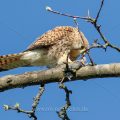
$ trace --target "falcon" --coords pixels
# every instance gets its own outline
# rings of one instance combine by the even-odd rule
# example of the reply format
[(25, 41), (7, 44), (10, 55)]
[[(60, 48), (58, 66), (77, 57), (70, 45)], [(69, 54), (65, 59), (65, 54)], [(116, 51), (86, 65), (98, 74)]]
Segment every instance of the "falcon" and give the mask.
[(66, 61), (71, 62), (75, 61), (80, 54), (84, 54), (89, 45), (88, 41), (82, 32), (79, 31), (78, 28), (69, 26), (58, 26), (51, 30), (50, 30), (42, 35), (34, 42), (24, 51), (16, 54), (11, 54), (0, 56), (0, 71), (10, 70), (10, 69), (27, 66), (41, 66), (54, 67), (58, 65), (64, 64)]

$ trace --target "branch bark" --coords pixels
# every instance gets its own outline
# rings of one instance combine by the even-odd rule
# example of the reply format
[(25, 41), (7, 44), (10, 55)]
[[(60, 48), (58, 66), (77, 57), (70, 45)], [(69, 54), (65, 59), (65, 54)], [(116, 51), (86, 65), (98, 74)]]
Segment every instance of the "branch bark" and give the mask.
[[(46, 70), (41, 71), (29, 72), (21, 74), (15, 75), (8, 75), (0, 78), (0, 92), (2, 92), (10, 89), (19, 88), (23, 88), (29, 86), (42, 84), (46, 84), (56, 82), (60, 82), (60, 80), (64, 77), (65, 77), (65, 65), (63, 65), (58, 67)], [(120, 77), (120, 63), (115, 63), (111, 64), (104, 64), (92, 66), (86, 66), (81, 68), (76, 71), (74, 76), (73, 76), (71, 81), (80, 80), (87, 80), (95, 78), (101, 78), (116, 77)], [(72, 68), (76, 68), (78, 65), (78, 63), (75, 63), (71, 64)], [(66, 82), (70, 82), (70, 80), (66, 79), (63, 81)]]

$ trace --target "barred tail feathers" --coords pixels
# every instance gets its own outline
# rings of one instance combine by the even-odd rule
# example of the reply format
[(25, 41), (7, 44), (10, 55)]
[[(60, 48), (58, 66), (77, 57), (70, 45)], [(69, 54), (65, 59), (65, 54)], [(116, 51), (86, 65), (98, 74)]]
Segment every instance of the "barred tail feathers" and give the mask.
[(22, 53), (15, 54), (11, 54), (0, 56), (0, 72), (5, 71), (10, 69), (14, 69), (15, 68), (24, 66), (28, 65), (27, 61), (23, 60), (21, 60), (22, 55), (23, 57), (24, 52), (20, 52)]

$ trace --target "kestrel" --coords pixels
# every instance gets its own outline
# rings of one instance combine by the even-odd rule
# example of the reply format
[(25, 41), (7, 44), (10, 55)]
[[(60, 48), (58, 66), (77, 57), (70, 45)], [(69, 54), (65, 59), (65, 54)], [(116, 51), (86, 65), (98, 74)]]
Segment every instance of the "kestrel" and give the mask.
[(72, 62), (76, 60), (79, 55), (85, 52), (88, 47), (89, 44), (88, 41), (82, 32), (79, 32), (79, 30), (77, 28), (69, 26), (59, 26), (55, 28), (51, 30), (50, 30), (42, 35), (34, 42), (24, 51), (20, 53), (0, 56), (0, 71), (3, 71), (19, 67), (28, 66), (41, 66), (54, 67), (56, 66), (65, 63), (67, 59), (69, 61), (67, 62)]

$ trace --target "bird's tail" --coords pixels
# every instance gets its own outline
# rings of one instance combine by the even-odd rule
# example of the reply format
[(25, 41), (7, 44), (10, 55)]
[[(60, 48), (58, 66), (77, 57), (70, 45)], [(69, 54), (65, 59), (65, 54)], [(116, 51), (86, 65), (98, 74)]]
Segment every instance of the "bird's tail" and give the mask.
[(15, 68), (24, 66), (28, 65), (27, 61), (21, 59), (21, 58), (24, 54), (24, 52), (20, 52), (22, 53), (15, 54), (11, 54), (0, 56), (0, 72), (3, 71), (9, 70), (10, 69), (14, 69)]

